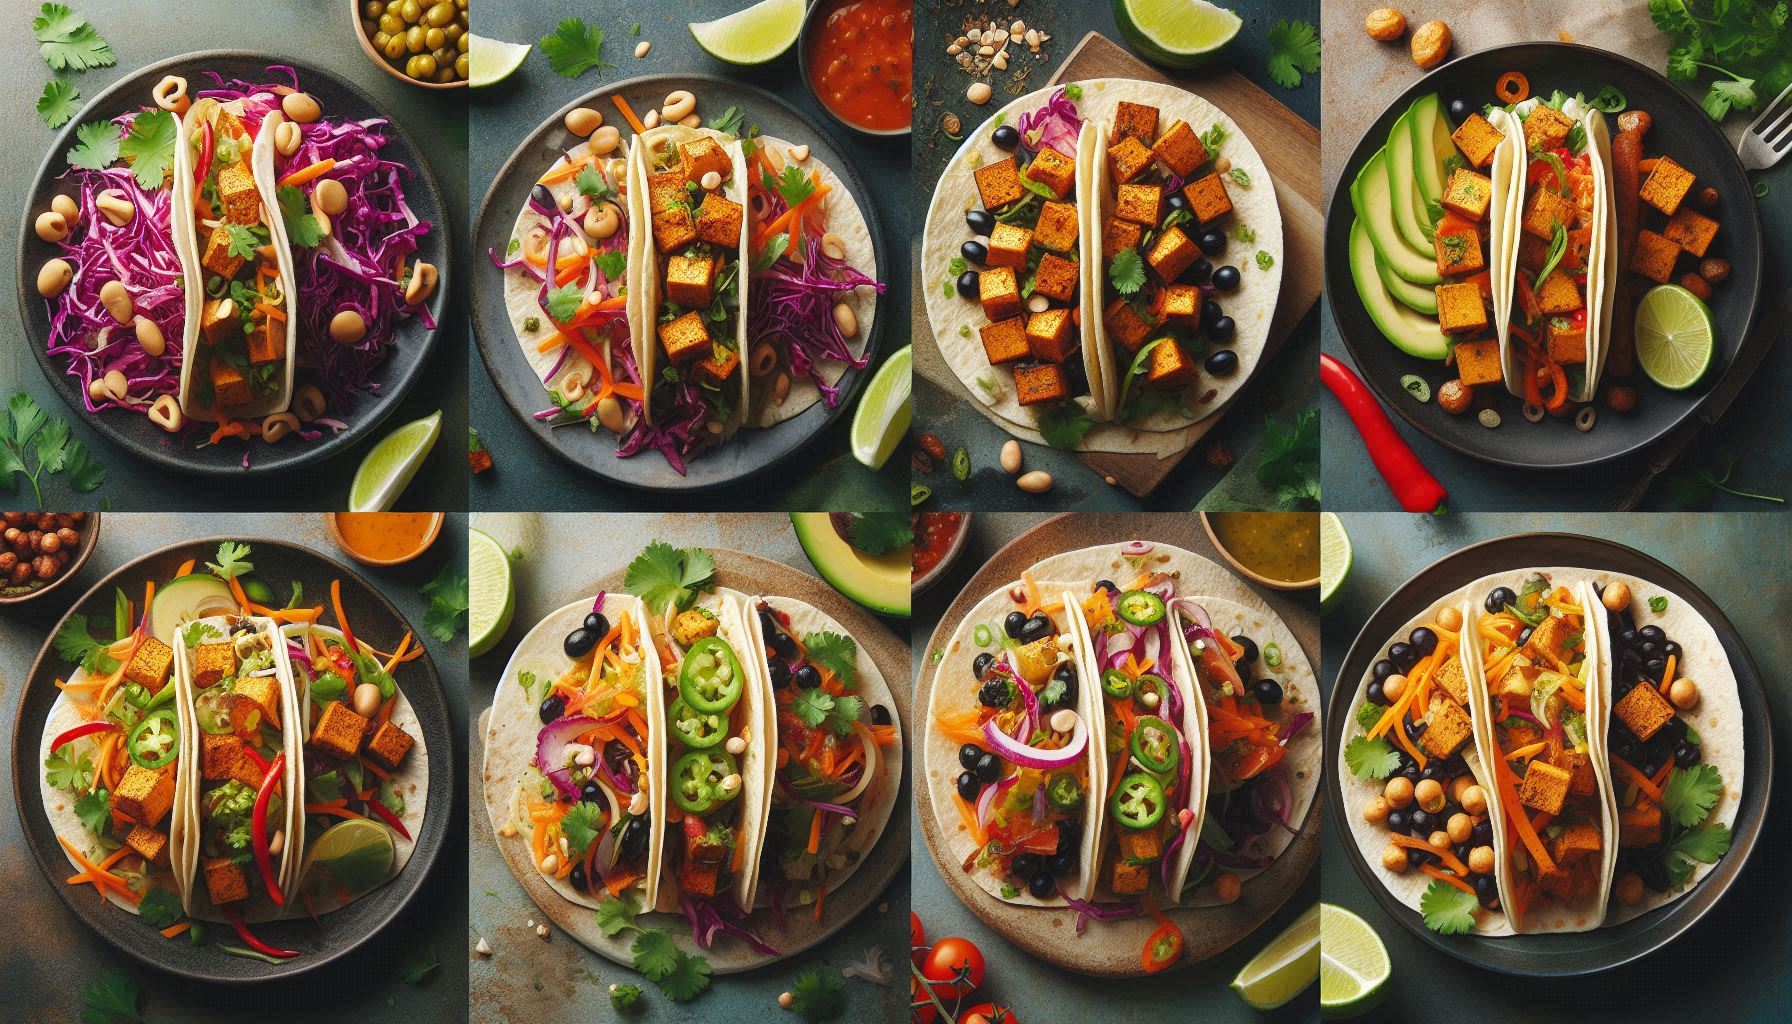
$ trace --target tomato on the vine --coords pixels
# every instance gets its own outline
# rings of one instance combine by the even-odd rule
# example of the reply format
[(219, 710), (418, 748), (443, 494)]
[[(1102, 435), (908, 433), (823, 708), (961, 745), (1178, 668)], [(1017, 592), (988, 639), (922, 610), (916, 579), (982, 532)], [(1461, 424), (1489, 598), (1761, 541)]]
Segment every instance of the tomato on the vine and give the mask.
[(937, 1016), (937, 1011), (933, 1004), (927, 1001), (921, 990), (918, 980), (911, 974), (910, 980), (911, 996), (911, 1024), (933, 1024)]
[(914, 962), (918, 966), (926, 954), (926, 941), (925, 930), (918, 916), (911, 909), (911, 958)]
[(1019, 1024), (1018, 1019), (1009, 1008), (990, 1003), (983, 1003), (967, 1009), (960, 1019), (960, 1024)]
[(932, 986), (936, 992), (961, 997), (968, 995), (982, 985), (985, 977), (985, 961), (977, 947), (965, 938), (949, 937), (940, 940), (931, 948), (921, 968), (923, 976), (930, 982), (943, 983)]

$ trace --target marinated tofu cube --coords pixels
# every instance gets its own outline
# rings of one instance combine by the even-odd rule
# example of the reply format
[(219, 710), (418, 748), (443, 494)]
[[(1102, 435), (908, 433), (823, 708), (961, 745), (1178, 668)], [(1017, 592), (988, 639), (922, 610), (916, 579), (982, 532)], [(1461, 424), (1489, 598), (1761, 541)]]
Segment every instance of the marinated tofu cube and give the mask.
[(1662, 841), (1663, 814), (1660, 807), (1647, 799), (1638, 799), (1634, 805), (1619, 811), (1619, 836), (1618, 845), (1622, 848), (1634, 848), (1654, 846)]
[(153, 694), (159, 693), (169, 680), (174, 657), (172, 649), (155, 637), (147, 637), (141, 644), (124, 670), (124, 678), (141, 686)]
[(1163, 323), (1190, 330), (1199, 329), (1202, 298), (1199, 287), (1185, 284), (1174, 284), (1167, 287), (1164, 292), (1161, 313)]
[(1541, 889), (1557, 902), (1572, 903), (1590, 888), (1590, 877), (1578, 867), (1568, 868), (1557, 864), (1552, 866), (1553, 870), (1537, 870), (1536, 875), (1537, 883)]
[(1164, 840), (1160, 830), (1155, 828), (1139, 830), (1121, 828), (1118, 833), (1118, 843), (1120, 855), (1123, 859), (1137, 863), (1147, 863), (1159, 860), (1164, 853)]
[(656, 214), (662, 211), (678, 207), (687, 207), (692, 197), (686, 186), (686, 177), (678, 170), (661, 171), (648, 174), (648, 194), (651, 213)]
[(1191, 213), (1204, 226), (1227, 217), (1234, 211), (1223, 177), (1216, 172), (1186, 184), (1182, 192), (1190, 204)]
[(1152, 152), (1146, 143), (1136, 138), (1128, 137), (1110, 145), (1107, 151), (1108, 168), (1115, 184), (1131, 183), (1149, 168), (1153, 160)]
[(684, 836), (685, 844), (685, 860), (703, 864), (718, 865), (728, 861), (733, 853), (733, 833), (725, 828), (713, 830), (703, 826), (701, 819), (687, 818), (685, 823), (697, 822), (698, 827), (686, 829)]
[(1149, 337), (1154, 326), (1147, 322), (1128, 301), (1117, 298), (1110, 303), (1103, 313), (1104, 328), (1109, 339), (1119, 344), (1129, 353), (1136, 353)]
[(1486, 267), (1479, 233), (1474, 227), (1458, 227), (1448, 235), (1440, 228), (1433, 238), (1437, 271), (1446, 277), (1478, 272)]
[(1671, 277), (1680, 253), (1680, 247), (1675, 241), (1647, 229), (1639, 229), (1630, 264), (1631, 270), (1659, 283), (1666, 283)]
[[(1441, 332), (1449, 335), (1478, 333), (1488, 326), (1487, 310), (1478, 286), (1474, 282), (1465, 282), (1439, 284), (1434, 287), (1438, 309), (1438, 325)], [(1490, 380), (1470, 379), (1465, 365), (1462, 376), (1463, 384), (1485, 383), (1499, 380), (1497, 342), (1491, 342), (1495, 348), (1494, 373)], [(1462, 344), (1455, 349), (1459, 364), (1463, 366)]]
[(140, 824), (133, 827), (124, 840), (126, 846), (133, 850), (147, 862), (157, 866), (168, 866), (168, 835), (155, 828)]
[(1528, 699), (1534, 689), (1534, 682), (1540, 670), (1536, 666), (1517, 658), (1508, 668), (1499, 681), (1498, 688), (1499, 695)]
[(1568, 271), (1558, 268), (1537, 288), (1536, 295), (1539, 310), (1546, 315), (1570, 313), (1583, 307), (1583, 303), (1579, 287)]
[(1551, 240), (1527, 233), (1521, 233), (1519, 237), (1518, 258), (1519, 266), (1532, 272), (1533, 279), (1548, 264)]
[(699, 312), (693, 310), (685, 313), (670, 322), (659, 324), (657, 330), (662, 348), (672, 365), (681, 366), (695, 361), (710, 352), (711, 340), (707, 326)]
[(1127, 249), (1136, 249), (1142, 240), (1144, 229), (1141, 225), (1111, 216), (1105, 219), (1103, 227), (1102, 246), (1104, 260), (1110, 261), (1120, 252)]
[(273, 676), (242, 676), (237, 678), (232, 692), (253, 701), (259, 706), (264, 717), (270, 721), (278, 721), (280, 705), (279, 681)]
[(195, 688), (201, 690), (211, 687), (226, 677), (235, 675), (239, 664), (234, 646), (228, 642), (199, 643), (193, 650), (193, 680)]
[(1050, 146), (1042, 146), (1024, 173), (1028, 179), (1049, 189), (1057, 199), (1062, 199), (1073, 190), (1075, 182), (1075, 160)]
[(1026, 406), (1063, 401), (1069, 397), (1069, 388), (1066, 376), (1061, 364), (1047, 363), (1034, 366), (1019, 366), (1014, 371), (1017, 403)]
[(223, 409), (235, 408), (248, 404), (253, 398), (249, 382), (240, 370), (221, 359), (213, 358), (210, 365), (215, 407)]
[(1474, 223), (1478, 223), (1485, 218), (1490, 204), (1493, 182), (1487, 177), (1467, 168), (1458, 168), (1452, 173), (1440, 202), (1443, 207)]
[(679, 890), (681, 894), (708, 897), (714, 897), (718, 890), (721, 865), (716, 863), (707, 863), (688, 857), (681, 859), (679, 878)]
[(680, 647), (688, 648), (700, 640), (717, 634), (719, 630), (719, 618), (705, 608), (696, 607), (679, 613), (672, 621), (670, 628), (671, 635)]
[(1587, 822), (1576, 822), (1563, 828), (1552, 841), (1551, 857), (1559, 866), (1568, 867), (1591, 855), (1599, 853), (1603, 845), (1600, 830)]
[(717, 384), (725, 383), (740, 365), (740, 357), (736, 350), (730, 346), (717, 341), (712, 344), (710, 353), (693, 364), (700, 374)]
[(156, 769), (149, 769), (133, 762), (127, 768), (112, 796), (112, 809), (121, 817), (138, 825), (158, 826), (168, 814), (173, 804), (175, 786), (174, 769), (172, 765)]
[(1550, 763), (1570, 773), (1569, 793), (1576, 796), (1592, 796), (1596, 789), (1596, 780), (1592, 769), (1590, 757), (1586, 754), (1569, 749), (1565, 749), (1550, 758)]
[(726, 183), (732, 179), (734, 167), (729, 153), (712, 137), (703, 136), (679, 144), (679, 150), (684, 177), (687, 181), (700, 182), (704, 175), (713, 171)]
[(738, 251), (741, 242), (744, 213), (742, 205), (717, 193), (711, 193), (703, 201), (697, 212), (696, 233), (701, 240), (731, 252)]
[(1078, 281), (1078, 263), (1052, 253), (1044, 253), (1034, 273), (1034, 293), (1062, 302), (1068, 302), (1073, 297)]
[(1522, 227), (1524, 232), (1548, 241), (1552, 239), (1557, 225), (1567, 228), (1573, 224), (1575, 208), (1570, 200), (1547, 188), (1536, 188), (1531, 194), (1523, 214)]
[(222, 781), (235, 779), (252, 788), (258, 788), (262, 780), (262, 773), (246, 753), (243, 739), (233, 733), (215, 734), (201, 732), (201, 779), (208, 781)]
[(1520, 784), (1519, 799), (1524, 806), (1553, 815), (1560, 813), (1565, 802), (1570, 782), (1570, 773), (1541, 760), (1532, 759)]
[(261, 218), (261, 201), (255, 182), (246, 162), (239, 162), (219, 169), (216, 179), (217, 192), (226, 220), (236, 224), (246, 225), (258, 223)]
[(1151, 386), (1167, 389), (1181, 387), (1194, 379), (1199, 371), (1199, 365), (1182, 348), (1174, 338), (1166, 338), (1149, 353), (1146, 383)]
[(686, 207), (672, 207), (652, 215), (652, 230), (658, 252), (663, 255), (684, 248), (698, 240), (691, 213)]
[(1114, 894), (1122, 896), (1141, 895), (1148, 891), (1152, 873), (1150, 864), (1135, 864), (1127, 862), (1124, 858), (1117, 857), (1112, 861), (1109, 880), (1109, 887)]
[(1469, 715), (1461, 706), (1446, 697), (1436, 696), (1431, 701), (1427, 714), (1428, 727), (1419, 735), (1419, 743), (1429, 755), (1444, 761), (1450, 758), (1472, 738), (1472, 724)]
[(1565, 617), (1551, 615), (1533, 628), (1531, 636), (1522, 649), (1524, 654), (1534, 660), (1548, 664), (1565, 664), (1572, 660), (1575, 650), (1582, 648), (1585, 642), (1584, 630), (1571, 626)]
[(688, 309), (707, 309), (714, 297), (714, 289), (720, 260), (711, 250), (694, 253), (687, 251), (673, 254), (668, 260), (666, 267), (666, 300)]
[(1492, 160), (1495, 152), (1504, 139), (1504, 134), (1478, 112), (1470, 114), (1452, 134), (1452, 140), (1471, 166), (1477, 169), (1485, 168)]
[(1177, 120), (1153, 145), (1153, 155), (1178, 177), (1187, 178), (1208, 161), (1208, 154), (1202, 142), (1186, 121)]
[(367, 744), (365, 754), (371, 760), (390, 771), (398, 768), (414, 744), (414, 739), (401, 728), (388, 721), (380, 724)]
[(360, 715), (345, 703), (334, 701), (326, 705), (323, 713), (317, 720), (308, 744), (316, 751), (339, 760), (349, 760), (358, 753), (370, 720)]
[(1704, 258), (1719, 229), (1718, 222), (1697, 212), (1689, 207), (1682, 207), (1670, 217), (1661, 234), (1675, 243), (1682, 249), (1697, 257)]
[(1021, 314), (1021, 305), (1018, 282), (1013, 268), (998, 267), (979, 272), (979, 300), (986, 317), (992, 321), (1004, 320)]
[(1008, 319), (986, 324), (979, 330), (989, 363), (993, 365), (1001, 365), (1018, 361), (1030, 354), (1024, 319), (1017, 315)]
[(1047, 201), (1042, 206), (1034, 231), (1034, 241), (1046, 249), (1061, 252), (1071, 252), (1076, 248), (1078, 233), (1078, 223), (1077, 208), (1071, 203)]
[(1154, 243), (1145, 260), (1161, 283), (1171, 284), (1201, 256), (1199, 250), (1193, 241), (1178, 227), (1173, 226), (1163, 231)]
[(1029, 350), (1033, 357), (1044, 362), (1062, 363), (1077, 349), (1079, 340), (1071, 324), (1072, 312), (1069, 308), (1052, 308), (1029, 316), (1027, 320), (1026, 337)]
[(1457, 657), (1451, 657), (1431, 675), (1434, 683), (1458, 704), (1466, 705), (1469, 701), (1466, 679), (1461, 659)]
[(998, 222), (990, 233), (985, 265), (1010, 267), (1019, 270), (1026, 266), (1029, 251), (1033, 241), (1034, 232), (1030, 229), (1014, 224)]
[(1117, 141), (1131, 137), (1149, 145), (1157, 136), (1159, 111), (1157, 107), (1120, 100), (1114, 115), (1111, 138)]
[(1560, 364), (1584, 364), (1587, 360), (1586, 328), (1584, 322), (1577, 327), (1570, 318), (1552, 317), (1547, 324), (1547, 349), (1551, 359)]
[(247, 900), (249, 896), (248, 880), (242, 866), (227, 858), (219, 857), (209, 857), (202, 860), (201, 867), (208, 895), (214, 905), (223, 906)]
[(1539, 104), (1524, 119), (1523, 126), (1527, 148), (1532, 151), (1557, 149), (1563, 145), (1574, 124), (1573, 120), (1554, 108)]
[(285, 357), (286, 335), (284, 322), (265, 315), (259, 315), (246, 335), (247, 355), (250, 363), (256, 367), (278, 362)]
[(1639, 740), (1648, 741), (1670, 721), (1675, 718), (1675, 709), (1657, 690), (1654, 686), (1645, 681), (1633, 688), (1613, 706), (1612, 712)]
[(1133, 183), (1119, 186), (1115, 214), (1119, 218), (1147, 227), (1155, 227), (1161, 218), (1164, 195), (1162, 185)]
[(209, 344), (218, 345), (241, 335), (241, 323), (234, 301), (228, 298), (218, 299), (207, 299), (202, 305), (200, 331)]
[(984, 209), (992, 212), (997, 211), (1021, 199), (1026, 192), (1019, 179), (1016, 158), (1011, 156), (974, 170), (974, 177)]
[(1665, 155), (1658, 158), (1655, 166), (1643, 184), (1639, 192), (1641, 199), (1670, 217), (1677, 212), (1683, 200), (1695, 181), (1695, 175)]
[(228, 280), (234, 278), (243, 267), (246, 258), (230, 253), (231, 237), (225, 226), (221, 225), (212, 229), (207, 238), (201, 259), (202, 266), (205, 270)]

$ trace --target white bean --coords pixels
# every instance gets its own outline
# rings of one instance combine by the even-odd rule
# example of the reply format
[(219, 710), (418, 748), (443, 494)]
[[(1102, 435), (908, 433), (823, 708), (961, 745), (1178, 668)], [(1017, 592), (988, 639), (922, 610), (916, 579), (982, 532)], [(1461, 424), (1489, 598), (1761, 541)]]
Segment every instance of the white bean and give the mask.
[(1052, 475), (1046, 471), (1036, 470), (1024, 474), (1017, 479), (1017, 486), (1024, 491), (1036, 494), (1046, 493), (1052, 489), (1054, 482)]
[(598, 402), (596, 411), (600, 424), (612, 433), (620, 435), (625, 427), (624, 414), (619, 402), (614, 396), (607, 395)]
[(275, 128), (275, 148), (281, 155), (290, 157), (297, 149), (302, 142), (303, 132), (301, 126), (291, 121), (283, 121)]
[(159, 326), (147, 317), (140, 315), (134, 316), (135, 334), (138, 343), (145, 353), (153, 357), (161, 357), (166, 349), (165, 338)]
[(340, 181), (333, 178), (324, 178), (319, 181), (314, 190), (312, 198), (314, 206), (326, 214), (333, 217), (342, 213), (346, 208), (348, 198), (345, 188)]
[(406, 303), (416, 304), (427, 300), (432, 293), (437, 283), (438, 277), (437, 269), (431, 264), (425, 261), (420, 261), (414, 265), (405, 290)]
[(588, 148), (591, 154), (599, 157), (606, 156), (617, 149), (621, 140), (620, 130), (614, 126), (602, 126), (593, 131), (588, 142)]
[(106, 189), (100, 193), (95, 202), (101, 213), (115, 226), (123, 226), (131, 222), (134, 216), (135, 208), (118, 189)]
[(651, 41), (643, 40), (638, 42), (635, 48), (634, 55), (637, 59), (646, 57), (652, 46)]
[(967, 99), (974, 104), (981, 105), (988, 103), (992, 95), (992, 89), (987, 82), (974, 82), (967, 91)]
[(1000, 455), (1000, 463), (1004, 471), (1010, 474), (1017, 473), (1022, 465), (1022, 450), (1019, 441), (1011, 438), (1003, 444)]
[(856, 315), (851, 306), (844, 302), (837, 302), (833, 308), (832, 314), (836, 325), (844, 337), (849, 338), (855, 337), (858, 332), (858, 325)]
[(79, 223), (80, 217), (79, 207), (72, 197), (60, 193), (52, 198), (50, 205), (51, 210), (61, 215), (66, 223), (71, 227)]
[(366, 334), (366, 322), (359, 312), (346, 309), (337, 313), (330, 322), (330, 333), (332, 340), (340, 344), (353, 344), (360, 341)]
[(134, 305), (126, 287), (119, 281), (113, 280), (105, 283), (101, 288), (99, 294), (101, 303), (120, 325), (130, 323), (134, 316)]
[(326, 399), (321, 390), (316, 385), (307, 383), (299, 386), (293, 400), (292, 409), (302, 422), (309, 422), (323, 415), (327, 407)]
[(282, 110), (287, 117), (296, 122), (303, 124), (314, 122), (321, 117), (321, 107), (315, 99), (306, 93), (294, 92), (283, 97), (281, 103)]
[(69, 227), (67, 220), (61, 213), (52, 210), (39, 214), (34, 223), (34, 229), (39, 238), (49, 243), (59, 243), (68, 237)]
[(40, 269), (37, 280), (37, 287), (41, 297), (53, 298), (61, 294), (72, 280), (73, 268), (69, 262), (60, 258), (53, 258), (45, 263)]

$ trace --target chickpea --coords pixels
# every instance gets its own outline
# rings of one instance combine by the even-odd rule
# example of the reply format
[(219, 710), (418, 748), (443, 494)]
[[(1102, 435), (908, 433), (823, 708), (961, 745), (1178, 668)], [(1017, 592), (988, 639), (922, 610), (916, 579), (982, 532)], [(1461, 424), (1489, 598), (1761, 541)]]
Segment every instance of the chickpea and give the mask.
[(13, 569), (18, 563), (19, 557), (15, 552), (9, 551), (0, 552), (0, 574), (10, 574)]
[(80, 538), (80, 534), (71, 528), (64, 526), (58, 530), (56, 535), (59, 539), (64, 547), (72, 547), (78, 545)]
[(1403, 776), (1394, 776), (1387, 781), (1384, 787), (1383, 796), (1391, 807), (1398, 810), (1403, 810), (1412, 805), (1415, 794), (1414, 787), (1411, 781)]
[(1365, 21), (1365, 26), (1368, 36), (1378, 41), (1392, 41), (1398, 39), (1405, 33), (1407, 26), (1406, 18), (1399, 10), (1391, 8), (1379, 8), (1370, 12)]
[(1446, 827), (1450, 840), (1454, 843), (1466, 843), (1472, 837), (1473, 821), (1471, 817), (1465, 813), (1457, 812), (1449, 818)]
[(1443, 22), (1434, 20), (1423, 24), (1413, 33), (1410, 44), (1411, 55), (1416, 64), (1423, 69), (1429, 70), (1441, 64), (1447, 57), (1452, 45), (1450, 28)]
[(1386, 820), (1391, 810), (1387, 800), (1382, 796), (1377, 796), (1372, 798), (1364, 805), (1363, 814), (1366, 821), (1376, 824), (1380, 824)]
[(1215, 897), (1222, 903), (1229, 904), (1235, 902), (1241, 894), (1241, 882), (1236, 874), (1228, 872), (1219, 875), (1215, 880), (1213, 886)]
[(31, 567), (37, 579), (46, 582), (53, 579), (58, 573), (61, 568), (53, 557), (46, 555), (41, 555), (32, 560)]
[(1434, 779), (1421, 779), (1414, 789), (1414, 796), (1420, 808), (1430, 814), (1434, 814), (1442, 810), (1446, 802), (1446, 797), (1441, 783)]
[(1716, 284), (1728, 279), (1731, 272), (1731, 264), (1726, 260), (1721, 258), (1714, 257), (1703, 260), (1699, 266), (1699, 274), (1709, 283)]
[(1608, 389), (1606, 400), (1608, 407), (1616, 413), (1623, 414), (1634, 410), (1637, 402), (1637, 394), (1634, 388), (1626, 385), (1614, 385)]
[(1472, 403), (1472, 389), (1459, 379), (1453, 379), (1440, 386), (1437, 393), (1440, 408), (1452, 415), (1459, 415), (1468, 411)]
[(1669, 698), (1676, 708), (1685, 711), (1696, 707), (1700, 699), (1700, 695), (1697, 685), (1690, 679), (1682, 677), (1677, 679), (1670, 685)]
[(1644, 888), (1643, 881), (1636, 872), (1628, 872), (1618, 878), (1614, 888), (1614, 894), (1621, 903), (1628, 905), (1637, 903), (1642, 899)]
[(1495, 857), (1491, 846), (1476, 846), (1469, 851), (1468, 866), (1470, 871), (1476, 874), (1490, 874), (1495, 868)]
[(340, 344), (356, 344), (366, 335), (366, 323), (361, 314), (351, 309), (346, 309), (338, 312), (331, 320), (329, 331), (333, 340)]
[(358, 715), (370, 718), (377, 713), (382, 702), (379, 685), (372, 683), (361, 683), (355, 687), (353, 694), (353, 705)]
[(12, 569), (11, 582), (15, 585), (23, 585), (31, 579), (33, 572), (33, 566), (28, 562), (21, 561)]
[(39, 550), (45, 554), (54, 554), (61, 548), (61, 538), (55, 533), (45, 533), (39, 540)]
[(1458, 607), (1450, 606), (1441, 610), (1437, 616), (1438, 624), (1446, 630), (1453, 632), (1460, 631), (1463, 623), (1462, 613)]
[(1396, 673), (1385, 678), (1383, 682), (1384, 694), (1390, 703), (1398, 700), (1408, 682), (1408, 678), (1404, 674)]
[(1390, 843), (1382, 852), (1381, 862), (1384, 869), (1396, 874), (1403, 874), (1409, 866), (1409, 858), (1406, 848)]
[(24, 512), (6, 512), (0, 514), (0, 522), (4, 522), (9, 526), (15, 526), (24, 521)]
[(10, 546), (15, 546), (23, 536), (23, 532), (16, 526), (10, 526), (4, 532), (3, 537), (6, 543)]
[(1440, 830), (1434, 830), (1427, 837), (1426, 841), (1433, 849), (1441, 854), (1449, 851), (1451, 847), (1450, 839), (1446, 831)]
[(1463, 794), (1469, 786), (1475, 785), (1471, 775), (1458, 775), (1451, 779), (1447, 787), (1451, 802), (1461, 807)]
[(1619, 580), (1609, 583), (1604, 589), (1601, 596), (1602, 603), (1609, 612), (1616, 613), (1622, 613), (1630, 606), (1632, 598), (1629, 586), (1623, 581)]
[(1484, 790), (1478, 785), (1471, 785), (1463, 790), (1460, 801), (1461, 805), (1466, 812), (1475, 817), (1479, 817), (1487, 813), (1487, 798)]

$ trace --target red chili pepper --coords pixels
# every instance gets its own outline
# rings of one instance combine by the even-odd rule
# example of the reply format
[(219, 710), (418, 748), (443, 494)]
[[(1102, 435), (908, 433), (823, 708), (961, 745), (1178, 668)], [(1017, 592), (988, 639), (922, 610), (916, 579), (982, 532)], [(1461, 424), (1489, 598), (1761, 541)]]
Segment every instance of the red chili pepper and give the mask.
[(1371, 458), (1405, 511), (1440, 514), (1446, 510), (1447, 491), (1429, 472), (1397, 431), (1386, 412), (1356, 374), (1337, 360), (1323, 353), (1319, 356), (1321, 380), (1350, 416)]
[(274, 877), (269, 846), (267, 818), (269, 804), (274, 790), (285, 764), (285, 752), (278, 754), (269, 767), (259, 789), (252, 816), (252, 835), (255, 860), (270, 899), (277, 905), (284, 905), (284, 897)]
[(300, 955), (299, 951), (283, 949), (271, 946), (257, 938), (249, 931), (240, 914), (233, 906), (227, 905), (220, 908), (239, 937), (249, 948), (267, 955), (283, 959), (296, 957)]
[(394, 812), (377, 799), (370, 799), (366, 803), (381, 819), (407, 840), (413, 839), (408, 831)]
[(267, 775), (270, 765), (268, 761), (252, 748), (246, 744), (242, 747), (244, 755), (249, 758), (263, 776)]
[(200, 157), (195, 166), (195, 187), (202, 186), (208, 173), (214, 153), (214, 138), (212, 125), (208, 122), (203, 125), (202, 143)]
[(67, 743), (94, 734), (104, 732), (120, 731), (121, 727), (115, 723), (107, 721), (98, 721), (81, 725), (70, 729), (56, 737), (51, 745), (51, 750), (55, 751)]

